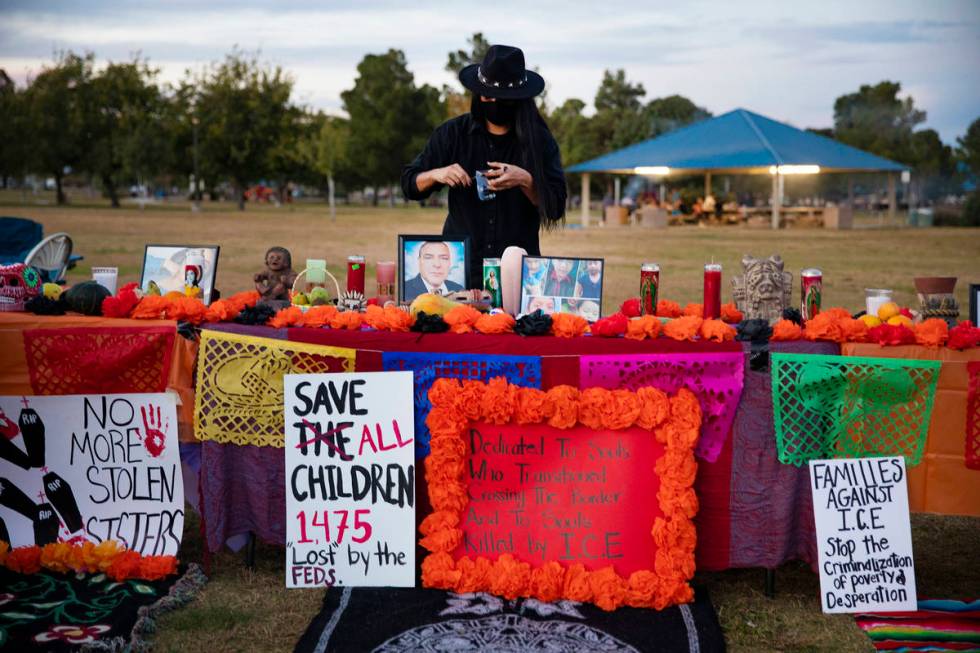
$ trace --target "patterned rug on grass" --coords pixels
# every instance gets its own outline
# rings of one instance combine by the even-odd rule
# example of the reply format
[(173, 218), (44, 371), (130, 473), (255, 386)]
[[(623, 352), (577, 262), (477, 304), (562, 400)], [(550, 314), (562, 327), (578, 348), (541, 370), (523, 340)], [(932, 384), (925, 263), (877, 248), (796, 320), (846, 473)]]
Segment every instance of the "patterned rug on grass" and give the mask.
[(182, 568), (179, 573), (158, 581), (130, 580), (115, 583), (104, 574), (57, 574), (44, 571), (31, 575), (20, 575), (0, 566), (0, 651), (147, 651), (150, 645), (143, 638), (154, 631), (156, 618), (161, 614), (180, 607), (190, 601), (207, 581), (199, 567), (193, 564)]
[(856, 615), (857, 625), (871, 638), (876, 650), (894, 653), (918, 653), (980, 651), (980, 600), (966, 601), (944, 600), (918, 600), (918, 611), (909, 612), (869, 613)]
[(655, 651), (670, 652), (713, 652), (726, 650), (723, 635), (714, 609), (705, 591), (697, 589), (695, 603), (658, 611), (628, 608), (606, 613), (595, 606), (566, 600), (550, 604), (530, 599), (509, 600), (486, 594), (457, 594), (431, 589), (351, 588), (332, 588), (326, 592), (323, 605), (296, 646), (297, 653), (352, 652), (372, 651), (380, 653), (437, 652), (441, 653), (518, 651), (522, 653), (611, 652)]

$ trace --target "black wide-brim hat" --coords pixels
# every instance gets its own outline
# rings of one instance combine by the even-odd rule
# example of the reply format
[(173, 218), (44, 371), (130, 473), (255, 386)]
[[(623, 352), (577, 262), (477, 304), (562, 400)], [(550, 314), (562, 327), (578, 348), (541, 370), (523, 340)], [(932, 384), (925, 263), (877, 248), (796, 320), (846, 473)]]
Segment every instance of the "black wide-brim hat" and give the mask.
[(498, 99), (523, 99), (535, 97), (543, 91), (545, 84), (544, 79), (536, 73), (526, 69), (524, 55), (519, 48), (503, 45), (494, 45), (489, 48), (481, 64), (472, 64), (465, 67), (459, 72), (459, 79), (463, 86), (475, 94)]

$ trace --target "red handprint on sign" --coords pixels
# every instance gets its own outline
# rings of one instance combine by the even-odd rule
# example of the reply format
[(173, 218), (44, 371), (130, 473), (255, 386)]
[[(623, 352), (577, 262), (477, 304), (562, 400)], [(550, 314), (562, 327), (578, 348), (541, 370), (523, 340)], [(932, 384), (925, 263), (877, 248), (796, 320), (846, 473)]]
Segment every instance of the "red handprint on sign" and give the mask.
[(144, 446), (149, 454), (153, 457), (159, 457), (165, 447), (165, 432), (169, 427), (169, 422), (165, 425), (162, 420), (160, 406), (140, 407), (144, 428)]

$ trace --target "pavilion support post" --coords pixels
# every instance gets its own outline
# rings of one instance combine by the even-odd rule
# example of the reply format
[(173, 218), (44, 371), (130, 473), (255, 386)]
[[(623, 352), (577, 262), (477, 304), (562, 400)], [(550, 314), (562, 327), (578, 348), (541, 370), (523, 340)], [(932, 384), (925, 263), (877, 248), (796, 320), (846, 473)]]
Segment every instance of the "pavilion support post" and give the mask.
[(854, 206), (854, 189), (853, 176), (849, 174), (847, 178), (847, 206), (853, 210)]
[(894, 220), (896, 213), (896, 207), (897, 203), (896, 198), (896, 182), (894, 173), (888, 173), (888, 184), (887, 188), (888, 196), (888, 215), (890, 220)]
[(772, 204), (771, 225), (772, 229), (779, 229), (780, 223), (780, 212), (782, 201), (782, 185), (781, 180), (782, 176), (778, 172), (772, 176), (772, 193), (771, 200)]
[(707, 198), (711, 194), (712, 184), (712, 177), (710, 172), (707, 172), (705, 176), (704, 189), (704, 198)]
[(581, 221), (583, 228), (588, 228), (590, 225), (590, 173), (583, 173), (582, 176), (581, 203)]
[(662, 207), (665, 201), (666, 202), (667, 198), (666, 197), (666, 187), (662, 180), (659, 186), (659, 202)]
[(621, 188), (621, 181), (619, 175), (614, 178), (614, 206), (620, 206)]

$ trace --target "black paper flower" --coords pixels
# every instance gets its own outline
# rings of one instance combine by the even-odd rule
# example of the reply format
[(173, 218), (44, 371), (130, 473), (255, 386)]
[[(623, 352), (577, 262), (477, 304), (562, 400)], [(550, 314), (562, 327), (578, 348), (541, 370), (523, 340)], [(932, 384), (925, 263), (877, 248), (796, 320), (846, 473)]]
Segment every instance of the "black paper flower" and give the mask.
[(736, 327), (737, 331), (736, 339), (742, 341), (750, 341), (756, 343), (768, 342), (772, 335), (772, 329), (767, 320), (763, 319), (751, 319), (744, 320)]
[(28, 300), (25, 304), (25, 310), (37, 315), (64, 315), (66, 312), (66, 306), (64, 301), (59, 298), (58, 300), (53, 300), (43, 295), (38, 295)]
[(443, 320), (442, 316), (434, 314), (428, 314), (423, 311), (416, 313), (416, 320), (410, 331), (422, 333), (442, 333), (449, 330), (449, 325)]
[(274, 307), (259, 303), (253, 307), (245, 307), (234, 320), (237, 323), (247, 325), (265, 325), (277, 312)]
[(800, 326), (803, 326), (803, 320), (802, 316), (801, 311), (795, 308), (790, 307), (783, 310), (782, 314), (782, 318), (793, 322)]
[(551, 332), (552, 321), (552, 317), (539, 309), (534, 312), (523, 316), (517, 320), (513, 332), (523, 336), (528, 336), (545, 335)]

